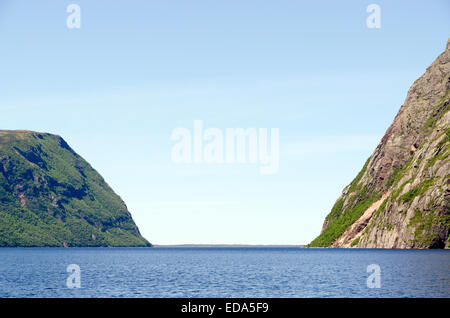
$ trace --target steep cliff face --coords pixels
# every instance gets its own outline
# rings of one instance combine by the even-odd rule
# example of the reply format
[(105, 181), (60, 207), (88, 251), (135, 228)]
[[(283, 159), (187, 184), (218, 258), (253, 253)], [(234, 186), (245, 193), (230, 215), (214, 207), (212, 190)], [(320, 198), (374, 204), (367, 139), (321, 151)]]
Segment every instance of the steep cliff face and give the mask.
[(450, 72), (450, 39), (445, 51), (428, 67), (426, 71), (410, 88), (404, 103), (374, 152), (355, 179), (343, 191), (324, 222), (321, 234), (308, 246), (375, 248), (449, 248), (450, 212), (450, 158), (450, 114), (449, 110)]
[(85, 160), (75, 153), (61, 137), (55, 135), (25, 131), (10, 131), (0, 130), (0, 246), (149, 246), (150, 244), (141, 236), (124, 203), (112, 190), (103, 179)]

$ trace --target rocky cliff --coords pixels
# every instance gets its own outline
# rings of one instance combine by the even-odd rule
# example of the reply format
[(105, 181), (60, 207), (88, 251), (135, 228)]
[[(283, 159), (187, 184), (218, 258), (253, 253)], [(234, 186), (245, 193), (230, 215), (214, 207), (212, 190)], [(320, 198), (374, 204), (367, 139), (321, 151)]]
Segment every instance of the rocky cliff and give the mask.
[(113, 191), (104, 180), (86, 161), (73, 151), (61, 137), (49, 134), (26, 131), (8, 131), (0, 130), (0, 246), (151, 246), (140, 234), (124, 202)]
[(314, 247), (400, 248), (450, 248), (449, 236), (450, 224), (450, 206), (449, 202), (450, 192), (450, 162), (449, 158), (450, 148), (450, 114), (449, 110), (450, 68), (450, 39), (445, 50), (429, 67), (426, 71), (410, 88), (404, 103), (372, 155), (357, 176), (343, 191), (325, 220), (321, 233), (309, 246)]

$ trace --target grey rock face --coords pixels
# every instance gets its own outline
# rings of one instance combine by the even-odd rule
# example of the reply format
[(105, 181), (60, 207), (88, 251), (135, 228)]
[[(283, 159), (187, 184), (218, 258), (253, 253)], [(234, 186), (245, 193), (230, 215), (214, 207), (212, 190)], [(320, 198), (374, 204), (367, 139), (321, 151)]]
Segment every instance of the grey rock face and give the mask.
[(450, 194), (450, 115), (449, 111), (450, 69), (450, 40), (445, 50), (428, 68), (426, 72), (410, 87), (405, 101), (394, 120), (365, 166), (358, 176), (343, 192), (332, 211), (325, 221), (320, 235), (309, 246), (353, 247), (368, 248), (449, 248), (450, 210), (449, 198)]

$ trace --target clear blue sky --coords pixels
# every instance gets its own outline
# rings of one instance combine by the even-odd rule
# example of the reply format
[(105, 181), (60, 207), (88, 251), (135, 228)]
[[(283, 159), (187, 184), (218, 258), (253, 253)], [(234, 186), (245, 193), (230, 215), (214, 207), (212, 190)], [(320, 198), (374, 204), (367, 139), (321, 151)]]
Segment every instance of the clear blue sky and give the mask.
[[(143, 235), (154, 244), (201, 243), (291, 244), (307, 243), (319, 234), (324, 219), (342, 190), (355, 176), (374, 149), (403, 102), (409, 87), (444, 48), (450, 33), (450, 1), (263, 1), (259, 0), (121, 1), (15, 1), (1, 0), (0, 5), (0, 128), (43, 131), (61, 135), (81, 155), (93, 165), (127, 204)], [(176, 165), (171, 162), (171, 131), (178, 127), (192, 128), (194, 119), (203, 120), (204, 127), (280, 128), (280, 169), (276, 175), (260, 175), (256, 165)], [(366, 28), (367, 7), (371, 2), (381, 6), (381, 29)], [(71, 2), (81, 6), (81, 29), (68, 29), (66, 8)]]

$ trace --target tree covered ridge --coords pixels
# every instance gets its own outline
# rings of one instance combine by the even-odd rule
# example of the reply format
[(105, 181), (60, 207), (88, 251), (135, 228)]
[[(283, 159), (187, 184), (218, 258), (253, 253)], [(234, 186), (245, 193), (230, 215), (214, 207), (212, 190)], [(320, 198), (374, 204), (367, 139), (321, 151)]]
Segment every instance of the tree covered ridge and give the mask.
[(0, 246), (150, 246), (149, 242), (142, 237), (125, 204), (98, 173), (59, 136), (28, 131), (0, 131)]

